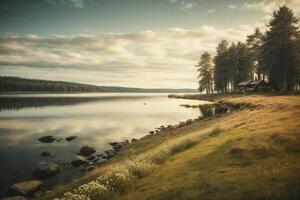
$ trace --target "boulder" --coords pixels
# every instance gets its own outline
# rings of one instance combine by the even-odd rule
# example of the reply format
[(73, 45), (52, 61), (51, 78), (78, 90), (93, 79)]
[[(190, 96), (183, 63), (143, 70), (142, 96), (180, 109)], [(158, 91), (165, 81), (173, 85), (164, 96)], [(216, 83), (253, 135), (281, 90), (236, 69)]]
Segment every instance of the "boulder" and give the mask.
[(166, 129), (162, 124), (158, 129), (158, 130), (163, 131)]
[(184, 122), (180, 122), (178, 126), (180, 128), (186, 125), (186, 123)]
[(168, 125), (166, 129), (168, 131), (170, 131), (176, 128), (178, 126), (174, 125)]
[(95, 159), (96, 157), (92, 155), (88, 157), (88, 158), (86, 159), (91, 161)]
[(71, 160), (71, 165), (75, 167), (78, 167), (84, 164), (87, 164), (88, 162), (89, 161), (85, 158), (81, 156), (76, 156), (76, 157), (72, 162)]
[(89, 156), (96, 152), (95, 148), (90, 146), (83, 146), (80, 150), (80, 154), (84, 156)]
[(28, 200), (28, 199), (22, 196), (11, 196), (13, 197), (8, 197), (1, 200)]
[(112, 146), (118, 145), (119, 142), (110, 142), (109, 144)]
[(44, 136), (42, 138), (41, 136), (38, 140), (41, 142), (46, 143), (51, 143), (57, 139), (53, 136)]
[(97, 160), (98, 161), (94, 164), (99, 165), (103, 164), (108, 160), (105, 159), (101, 159)]
[(113, 142), (109, 143), (113, 148), (113, 149), (117, 151), (120, 150), (120, 149), (130, 143), (128, 142), (130, 141), (126, 140), (123, 142)]
[(40, 162), (38, 166), (34, 171), (32, 175), (33, 177), (38, 178), (47, 178), (51, 177), (55, 175), (59, 172), (59, 166), (53, 163), (47, 162)]
[(62, 139), (63, 138), (60, 138), (56, 139), (56, 142), (60, 142)]
[[(14, 194), (15, 195), (27, 196), (31, 195), (36, 191), (40, 189), (42, 185), (42, 182), (37, 180), (29, 180), (31, 181), (26, 181), (17, 183), (15, 184), (10, 187), (10, 193)], [(18, 196), (13, 197), (16, 199), (18, 199)], [(21, 199), (19, 198), (21, 200), (22, 198)]]
[(64, 139), (69, 142), (77, 138), (77, 136), (70, 136), (66, 138)]
[(41, 153), (41, 156), (46, 157), (47, 157), (51, 156), (51, 153), (47, 151), (45, 151)]
[(134, 142), (139, 141), (135, 138), (132, 138), (131, 142), (133, 143)]
[(105, 153), (106, 155), (103, 156), (103, 158), (108, 159), (110, 159), (116, 155), (118, 153), (116, 151), (111, 149), (112, 150), (106, 150)]
[(150, 133), (152, 135), (156, 133), (153, 131), (149, 131), (149, 135)]
[(190, 119), (186, 121), (186, 125), (192, 124), (193, 120), (191, 119)]

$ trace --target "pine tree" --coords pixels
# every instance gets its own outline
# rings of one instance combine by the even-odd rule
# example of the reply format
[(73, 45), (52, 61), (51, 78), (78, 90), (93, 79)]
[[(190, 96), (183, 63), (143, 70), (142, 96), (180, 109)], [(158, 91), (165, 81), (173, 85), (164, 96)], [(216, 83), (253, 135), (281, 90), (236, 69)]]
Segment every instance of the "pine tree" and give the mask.
[(211, 56), (208, 52), (204, 52), (201, 56), (199, 63), (196, 65), (197, 69), (199, 72), (198, 79), (199, 77), (199, 92), (203, 92), (205, 90), (207, 95), (208, 94), (213, 93), (213, 89), (212, 84), (213, 84), (212, 73), (212, 61)]
[(217, 51), (216, 55), (214, 59), (215, 68), (214, 69), (214, 76), (215, 90), (223, 93), (228, 91), (229, 74), (227, 57), (228, 49), (228, 43), (226, 40), (222, 40), (217, 47)]
[(264, 78), (263, 70), (259, 60), (259, 55), (262, 44), (263, 43), (264, 35), (260, 30), (259, 28), (256, 28), (254, 32), (254, 34), (250, 35), (247, 36), (247, 41), (246, 39), (247, 45), (248, 49), (249, 48), (251, 55), (252, 60), (251, 75), (250, 79), (254, 79), (254, 76), (255, 72), (258, 76), (258, 79)]
[(273, 17), (269, 23), (269, 29), (266, 33), (266, 38), (265, 38), (261, 49), (260, 58), (264, 72), (268, 74), (271, 87), (275, 90), (288, 91), (293, 89), (297, 82), (297, 73), (299, 73), (299, 68), (298, 49), (297, 40), (299, 40), (298, 19), (294, 17), (292, 10), (285, 6), (283, 6), (273, 13)]

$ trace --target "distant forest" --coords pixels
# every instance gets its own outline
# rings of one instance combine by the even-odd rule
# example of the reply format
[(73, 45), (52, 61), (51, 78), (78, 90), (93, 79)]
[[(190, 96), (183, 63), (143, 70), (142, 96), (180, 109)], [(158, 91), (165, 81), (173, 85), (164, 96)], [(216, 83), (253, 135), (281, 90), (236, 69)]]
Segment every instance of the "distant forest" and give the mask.
[(294, 15), (292, 10), (284, 5), (273, 13), (272, 18), (267, 25), (266, 33), (256, 28), (253, 35), (248, 35), (245, 42), (229, 43), (225, 40), (221, 41), (216, 48), (216, 54), (214, 58), (207, 52), (202, 53), (199, 63), (196, 65), (199, 75), (199, 91), (209, 94), (214, 92), (223, 93), (234, 92), (238, 90), (240, 82), (259, 80), (263, 80), (269, 83), (269, 87), (275, 91), (300, 91), (300, 43), (299, 20)]
[(69, 93), (80, 93), (87, 92), (91, 93), (92, 92), (103, 92), (126, 93), (179, 93), (183, 92), (188, 93), (193, 93), (197, 91), (193, 89), (152, 89), (132, 88), (126, 87), (104, 86), (99, 86), (84, 84), (68, 82), (58, 81), (40, 80), (36, 79), (29, 79), (17, 77), (4, 76), (0, 76), (0, 93), (11, 92), (46, 92)]

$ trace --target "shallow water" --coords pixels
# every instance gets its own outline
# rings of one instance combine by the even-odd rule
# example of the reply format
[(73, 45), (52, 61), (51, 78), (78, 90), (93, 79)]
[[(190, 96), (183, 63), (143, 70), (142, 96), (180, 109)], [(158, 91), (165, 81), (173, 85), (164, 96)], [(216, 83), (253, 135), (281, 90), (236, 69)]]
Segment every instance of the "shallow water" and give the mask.
[[(44, 181), (50, 185), (65, 181), (80, 173), (80, 168), (74, 168), (71, 166), (63, 166), (64, 162), (71, 161), (82, 146), (87, 144), (96, 147), (98, 153), (100, 153), (109, 148), (108, 142), (117, 141), (121, 141), (126, 139), (139, 138), (145, 135), (151, 130), (162, 125), (174, 124), (187, 119), (200, 117), (201, 113), (198, 109), (188, 109), (179, 105), (184, 104), (200, 104), (205, 102), (192, 100), (174, 99), (167, 98), (167, 94), (105, 94), (71, 94), (67, 95), (59, 94), (42, 95), (38, 94), (26, 95), (0, 95), (0, 159), (2, 163), (0, 166), (0, 189), (2, 194), (6, 190), (7, 186), (20, 181), (31, 179), (31, 175), (37, 164), (42, 161), (48, 161), (53, 162), (59, 165), (61, 170), (57, 175)], [(39, 142), (38, 138), (47, 135), (52, 135), (56, 137), (63, 138), (73, 135), (78, 136), (78, 138), (70, 142), (64, 140), (47, 144)], [(43, 158), (40, 154), (44, 151), (48, 151), (56, 155), (52, 158)]]

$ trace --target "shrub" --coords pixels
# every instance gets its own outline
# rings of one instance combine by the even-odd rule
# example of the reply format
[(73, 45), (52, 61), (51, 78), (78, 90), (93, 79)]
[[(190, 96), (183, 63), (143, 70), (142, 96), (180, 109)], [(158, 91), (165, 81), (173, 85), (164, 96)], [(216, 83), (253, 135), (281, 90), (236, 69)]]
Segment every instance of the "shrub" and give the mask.
[(218, 128), (214, 128), (209, 134), (210, 137), (214, 137), (219, 135), (221, 133), (221, 129), (217, 127)]

